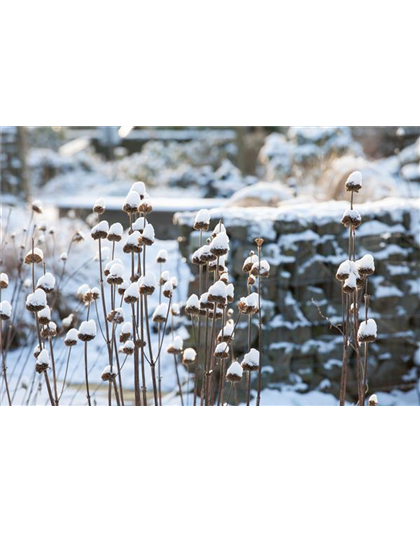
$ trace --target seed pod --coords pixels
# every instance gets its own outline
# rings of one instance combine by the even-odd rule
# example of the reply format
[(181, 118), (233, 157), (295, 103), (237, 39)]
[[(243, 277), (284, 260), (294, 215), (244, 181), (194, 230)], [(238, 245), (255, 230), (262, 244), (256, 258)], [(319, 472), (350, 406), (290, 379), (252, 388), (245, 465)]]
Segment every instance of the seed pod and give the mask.
[(196, 294), (192, 294), (188, 299), (185, 309), (186, 314), (191, 315), (198, 315), (200, 310), (200, 302), (197, 295)]
[(102, 239), (106, 239), (109, 230), (109, 226), (107, 221), (103, 220), (92, 228), (91, 233), (91, 237), (95, 240)]
[(194, 363), (197, 355), (196, 351), (192, 348), (188, 348), (184, 350), (183, 355), (183, 363), (187, 365)]
[(97, 200), (96, 201), (93, 208), (93, 212), (98, 214), (101, 215), (105, 212), (105, 203), (103, 199), (101, 198)]
[(49, 306), (47, 305), (46, 307), (37, 313), (39, 322), (42, 325), (46, 325), (50, 322), (51, 318), (51, 312)]
[(1, 289), (5, 289), (8, 287), (9, 283), (9, 279), (7, 274), (3, 273), (1, 273), (0, 276), (0, 287)]
[(197, 214), (195, 219), (194, 226), (193, 225), (194, 230), (208, 231), (210, 224), (210, 211), (206, 209), (201, 209)]
[(76, 345), (78, 340), (78, 333), (77, 329), (73, 328), (67, 332), (66, 337), (64, 341), (65, 345), (70, 347)]
[(25, 264), (34, 264), (32, 263), (38, 264), (42, 262), (43, 258), (43, 253), (41, 249), (39, 248), (34, 248), (34, 251), (30, 250), (26, 255), (24, 260)]
[(248, 371), (255, 371), (259, 369), (260, 359), (260, 355), (259, 351), (253, 348), (252, 347), (250, 351), (244, 355), (244, 358), (241, 364), (243, 370)]
[(234, 361), (229, 367), (227, 371), (226, 376), (227, 381), (229, 381), (233, 383), (237, 383), (241, 381), (243, 374), (243, 369), (240, 364), (236, 361)]
[(92, 318), (91, 320), (82, 322), (79, 328), (78, 335), (79, 339), (85, 342), (88, 342), (94, 339), (96, 335), (96, 324), (95, 322)]
[(43, 349), (39, 354), (36, 361), (35, 366), (35, 368), (36, 372), (40, 374), (48, 369), (50, 364), (50, 358), (47, 350)]
[(111, 370), (111, 366), (107, 365), (102, 372), (101, 377), (102, 380), (104, 381), (108, 381), (113, 382), (115, 379), (117, 375), (117, 374), (113, 368)]
[(342, 223), (345, 227), (351, 227), (356, 229), (356, 228), (360, 226), (362, 222), (362, 218), (360, 214), (357, 210), (351, 209), (347, 209), (344, 214), (341, 221)]
[(134, 342), (130, 341), (132, 340), (127, 340), (124, 344), (122, 348), (122, 352), (127, 355), (131, 355), (134, 353), (135, 347)]
[(131, 190), (126, 197), (123, 206), (123, 211), (127, 213), (128, 214), (132, 214), (137, 212), (141, 201), (139, 195), (135, 190)]
[(369, 319), (360, 323), (358, 333), (358, 339), (359, 343), (366, 342), (374, 342), (377, 337), (377, 326), (375, 320)]
[(123, 233), (123, 227), (119, 222), (112, 224), (109, 230), (108, 235), (107, 237), (109, 241), (113, 242), (117, 242), (121, 241)]
[(374, 395), (371, 395), (368, 401), (368, 406), (378, 406), (378, 399), (376, 394), (372, 394)]
[(362, 176), (361, 172), (357, 171), (355, 171), (347, 178), (345, 186), (346, 186), (346, 190), (349, 192), (359, 192), (359, 191), (362, 187)]

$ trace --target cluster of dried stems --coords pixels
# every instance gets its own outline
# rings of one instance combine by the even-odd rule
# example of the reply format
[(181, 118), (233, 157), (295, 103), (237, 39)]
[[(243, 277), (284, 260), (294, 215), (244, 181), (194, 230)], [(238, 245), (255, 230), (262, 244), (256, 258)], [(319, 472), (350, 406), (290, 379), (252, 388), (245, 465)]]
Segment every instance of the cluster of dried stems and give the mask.
[[(346, 210), (342, 218), (343, 225), (349, 229), (348, 252), (348, 260), (342, 263), (337, 270), (336, 278), (341, 284), (342, 293), (343, 321), (341, 332), (343, 336), (343, 351), (342, 368), (340, 384), (340, 406), (345, 406), (347, 389), (349, 358), (349, 348), (351, 347), (355, 354), (355, 365), (356, 371), (358, 406), (364, 406), (366, 394), (368, 390), (368, 343), (376, 340), (377, 335), (376, 322), (368, 317), (369, 308), (368, 277), (374, 273), (375, 269), (373, 257), (368, 254), (356, 261), (356, 231), (362, 222), (362, 218), (359, 212), (354, 209), (354, 196), (362, 187), (362, 176), (360, 172), (353, 172), (346, 181), (346, 189), (350, 194), (350, 209)], [(360, 322), (360, 308), (363, 299), (364, 305), (364, 318)], [(369, 405), (377, 405), (376, 395), (373, 395), (369, 400)], [(360, 352), (363, 345), (363, 354)]]

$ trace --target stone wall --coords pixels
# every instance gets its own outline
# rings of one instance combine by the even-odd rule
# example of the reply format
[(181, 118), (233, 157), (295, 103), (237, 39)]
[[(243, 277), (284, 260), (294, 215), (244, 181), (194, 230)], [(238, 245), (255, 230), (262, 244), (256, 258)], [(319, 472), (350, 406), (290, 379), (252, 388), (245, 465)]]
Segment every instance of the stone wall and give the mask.
[[(230, 274), (234, 279), (236, 299), (246, 294), (246, 278), (242, 271), (242, 264), (249, 251), (256, 248), (252, 240), (260, 236), (264, 237), (263, 256), (271, 262), (271, 277), (263, 282), (264, 339), (265, 366), (263, 374), (265, 386), (276, 387), (287, 381), (301, 384), (302, 390), (317, 389), (338, 395), (342, 352), (342, 336), (331, 324), (341, 324), (342, 309), (340, 284), (334, 279), (337, 266), (347, 258), (348, 234), (340, 223), (341, 217), (348, 204), (344, 202), (330, 202), (319, 204), (298, 204), (277, 208), (235, 208), (212, 211), (214, 224), (221, 218), (231, 239), (231, 249), (228, 262)], [(369, 291), (371, 295), (371, 316), (378, 323), (378, 341), (370, 345), (369, 380), (371, 391), (413, 388), (416, 381), (415, 354), (418, 349), (420, 326), (420, 302), (419, 241), (420, 235), (419, 202), (414, 200), (387, 199), (383, 201), (356, 206), (363, 218), (362, 226), (357, 230), (357, 256), (372, 252), (376, 263), (376, 273), (369, 280)], [(192, 251), (198, 247), (198, 235), (192, 229), (195, 213), (176, 215), (175, 221), (180, 231), (180, 247), (183, 255), (189, 260)], [(354, 356), (352, 353), (349, 377), (349, 400), (357, 395), (354, 369)], [(245, 350), (246, 323), (235, 338), (235, 350)], [(191, 292), (198, 292), (195, 280), (190, 286)], [(253, 341), (257, 342), (255, 326)]]

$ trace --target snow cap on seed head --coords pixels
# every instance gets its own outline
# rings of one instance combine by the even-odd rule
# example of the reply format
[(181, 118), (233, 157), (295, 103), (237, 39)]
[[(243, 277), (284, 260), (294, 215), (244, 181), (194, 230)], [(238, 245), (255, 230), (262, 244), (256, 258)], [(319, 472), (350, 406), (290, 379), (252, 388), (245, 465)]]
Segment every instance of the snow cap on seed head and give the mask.
[(118, 242), (122, 239), (123, 233), (123, 227), (121, 223), (117, 222), (113, 224), (112, 224), (110, 228), (109, 227), (108, 237), (107, 235), (108, 240), (114, 242)]
[(370, 396), (368, 402), (368, 406), (378, 406), (378, 399), (376, 394), (374, 394)]
[(108, 234), (109, 229), (109, 225), (107, 221), (103, 220), (93, 227), (91, 231), (91, 237), (95, 240), (102, 239), (106, 239)]
[(239, 363), (240, 362), (234, 361), (229, 367), (226, 374), (226, 379), (231, 382), (235, 383), (241, 381), (243, 374), (243, 369)]
[(103, 198), (100, 198), (96, 200), (96, 201), (93, 208), (93, 212), (101, 215), (102, 214), (105, 212), (105, 203)]
[(210, 221), (211, 218), (210, 211), (206, 209), (202, 209), (200, 210), (199, 210), (195, 218), (195, 220), (193, 228), (196, 230), (202, 230), (206, 231), (209, 229)]
[(3, 320), (9, 320), (11, 316), (12, 312), (12, 308), (10, 303), (6, 300), (5, 300), (0, 303), (0, 318)]
[(194, 362), (196, 358), (197, 354), (194, 348), (188, 348), (184, 350), (183, 355), (183, 363), (186, 364), (190, 364)]
[(141, 201), (140, 196), (137, 191), (131, 189), (129, 193), (127, 195), (124, 201), (123, 207), (122, 209), (128, 214), (136, 213), (140, 204)]
[(356, 171), (352, 173), (351, 173), (349, 177), (347, 178), (346, 183), (346, 190), (350, 192), (358, 192), (362, 187), (362, 174), (360, 171)]

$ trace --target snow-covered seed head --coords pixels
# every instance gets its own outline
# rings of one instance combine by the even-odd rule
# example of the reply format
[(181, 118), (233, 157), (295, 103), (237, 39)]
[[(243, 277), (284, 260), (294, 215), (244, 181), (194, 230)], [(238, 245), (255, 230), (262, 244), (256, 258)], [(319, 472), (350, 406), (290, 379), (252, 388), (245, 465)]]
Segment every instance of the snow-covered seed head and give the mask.
[(247, 279), (247, 283), (249, 286), (253, 286), (256, 282), (256, 277), (254, 275), (250, 274), (249, 274)]
[(184, 350), (183, 355), (183, 362), (186, 366), (187, 365), (194, 363), (197, 355), (196, 350), (192, 348), (188, 348)]
[(62, 252), (64, 253), (61, 253), (59, 259), (64, 262), (67, 261), (68, 255), (66, 252)]
[(374, 342), (377, 337), (377, 326), (375, 320), (369, 319), (360, 323), (358, 333), (358, 339), (359, 343), (368, 342)]
[(159, 251), (156, 258), (156, 262), (162, 264), (166, 263), (168, 259), (168, 254), (167, 250), (163, 249)]
[(162, 286), (170, 279), (170, 275), (169, 271), (163, 271), (160, 276), (159, 283), (160, 286)]
[(252, 251), (248, 254), (250, 255), (245, 259), (242, 269), (242, 270), (247, 273), (251, 271), (253, 264), (259, 260), (257, 255)]
[(174, 291), (178, 286), (178, 280), (176, 276), (171, 276), (170, 281), (172, 284)]
[(141, 201), (140, 197), (137, 191), (133, 190), (131, 190), (126, 197), (124, 201), (123, 207), (122, 209), (128, 214), (132, 214), (137, 212)]
[(144, 229), (147, 224), (147, 219), (144, 217), (139, 217), (139, 218), (135, 220), (132, 224), (131, 228), (130, 233), (133, 231), (138, 231), (141, 233), (143, 233)]
[(123, 296), (125, 292), (125, 290), (129, 287), (130, 283), (126, 280), (125, 280), (119, 285), (118, 286), (118, 294), (121, 296)]
[(219, 275), (220, 273), (224, 273), (226, 271), (225, 262), (225, 256), (220, 256), (217, 261), (209, 262), (207, 268), (209, 273), (210, 272), (214, 272), (218, 271)]
[(121, 224), (117, 222), (117, 223), (112, 224), (109, 230), (108, 235), (107, 237), (109, 241), (113, 242), (117, 242), (121, 241), (123, 234), (123, 228), (122, 224)]
[(127, 340), (124, 344), (122, 348), (122, 352), (127, 355), (131, 355), (134, 353), (135, 347), (134, 342), (130, 340)]
[(43, 213), (42, 208), (42, 203), (38, 200), (34, 200), (31, 205), (33, 212), (38, 213), (36, 214), (41, 214)]
[(229, 341), (234, 339), (234, 324), (232, 320), (229, 320), (223, 328), (222, 328), (217, 337), (217, 341), (220, 342), (229, 342)]
[(92, 298), (94, 301), (99, 299), (100, 297), (100, 289), (98, 287), (94, 287), (90, 289), (92, 296)]
[(156, 288), (157, 283), (155, 275), (151, 272), (147, 272), (145, 275), (140, 278), (139, 283), (139, 290), (140, 294), (145, 295), (152, 295), (154, 292)]
[(175, 303), (171, 305), (171, 311), (170, 309), (171, 315), (176, 316), (180, 316), (180, 308), (178, 304)]
[(169, 298), (171, 298), (173, 294), (173, 286), (171, 281), (169, 279), (163, 286), (162, 292), (164, 297)]
[(200, 302), (198, 296), (195, 294), (193, 294), (188, 298), (187, 303), (185, 309), (186, 314), (191, 315), (198, 315), (200, 311)]
[(201, 209), (197, 214), (195, 218), (194, 227), (193, 225), (194, 230), (208, 231), (210, 224), (211, 217), (210, 212), (209, 210), (205, 209)]
[(244, 358), (241, 364), (243, 370), (248, 371), (254, 371), (258, 370), (260, 363), (260, 355), (259, 351), (253, 348), (252, 347), (250, 351), (244, 355)]
[(42, 338), (51, 338), (56, 337), (57, 333), (57, 326), (54, 322), (50, 321), (47, 325), (42, 328), (40, 333)]
[(199, 299), (200, 305), (200, 309), (205, 310), (209, 310), (213, 309), (214, 305), (213, 303), (209, 302), (208, 297), (209, 295), (207, 291), (200, 296), (200, 301)]
[(153, 211), (153, 207), (152, 203), (148, 194), (146, 193), (145, 197), (142, 199), (138, 208), (138, 211), (144, 215), (148, 215), (149, 214)]
[(191, 260), (192, 264), (199, 266), (202, 265), (206, 264), (206, 260), (202, 258), (201, 253), (201, 249), (197, 249), (192, 255)]
[(35, 247), (33, 251), (32, 250), (32, 249), (27, 253), (24, 260), (25, 264), (34, 264), (32, 263), (38, 264), (42, 262), (43, 258), (43, 253), (41, 249)]
[(91, 236), (94, 240), (105, 239), (107, 238), (108, 233), (109, 229), (109, 225), (107, 221), (103, 220), (93, 227), (91, 231)]
[(374, 257), (370, 254), (366, 254), (360, 259), (355, 262), (357, 268), (360, 275), (363, 276), (372, 275), (375, 271)]
[(36, 359), (35, 368), (36, 372), (40, 374), (46, 371), (49, 367), (50, 363), (50, 359), (48, 351), (44, 348), (39, 354)]
[(131, 191), (133, 191), (137, 192), (141, 200), (142, 199), (143, 199), (146, 194), (146, 187), (144, 183), (145, 182), (138, 181), (140, 182), (135, 182), (131, 187)]
[(358, 192), (362, 187), (362, 176), (361, 172), (357, 171), (351, 173), (349, 177), (347, 178), (346, 183), (346, 190), (349, 192)]
[(124, 302), (128, 304), (132, 304), (138, 301), (139, 297), (139, 286), (138, 282), (131, 283), (127, 288), (124, 293)]
[(117, 258), (116, 258), (112, 260), (108, 262), (107, 262), (104, 268), (104, 273), (107, 277), (110, 274), (111, 268), (114, 264), (118, 264), (122, 266), (123, 266), (123, 263), (121, 259)]
[(351, 209), (347, 209), (344, 213), (341, 222), (345, 227), (351, 227), (355, 229), (356, 228), (360, 226), (362, 222), (362, 218), (360, 214), (357, 210)]
[(102, 380), (105, 381), (109, 381), (113, 382), (115, 379), (117, 375), (116, 370), (115, 372), (115, 367), (112, 367), (112, 370), (110, 365), (107, 365), (102, 372), (101, 377)]
[(48, 305), (45, 308), (37, 313), (39, 322), (42, 325), (46, 325), (50, 322), (51, 318), (51, 311)]
[(134, 232), (130, 234), (127, 238), (125, 243), (123, 247), (123, 252), (126, 253), (139, 253), (142, 251), (142, 247), (140, 242), (141, 236), (140, 232), (138, 231), (134, 231)]
[(79, 231), (76, 231), (72, 238), (72, 242), (76, 243), (85, 240), (85, 236), (84, 236), (83, 232)]
[(145, 227), (142, 234), (141, 233), (140, 241), (143, 245), (150, 246), (154, 243), (155, 239), (155, 233), (154, 228), (152, 224), (148, 223)]
[(36, 312), (40, 311), (46, 307), (47, 303), (46, 297), (46, 293), (41, 289), (36, 289), (35, 292), (28, 295), (26, 301), (26, 309), (32, 312)]
[(233, 383), (237, 383), (241, 381), (243, 374), (243, 369), (239, 363), (240, 362), (234, 361), (229, 367), (226, 373), (226, 377), (227, 381), (229, 381)]
[(336, 274), (336, 279), (340, 281), (345, 281), (349, 276), (352, 271), (353, 273), (352, 262), (348, 260), (347, 260), (343, 262), (342, 262), (339, 267)]
[(47, 272), (47, 273), (40, 277), (36, 285), (36, 288), (40, 288), (46, 292), (47, 293), (49, 293), (53, 291), (55, 286), (55, 279), (53, 275), (51, 273)]
[(209, 287), (208, 294), (208, 301), (214, 303), (225, 305), (227, 301), (227, 297), (226, 284), (219, 280)]
[(101, 198), (99, 199), (97, 199), (93, 207), (93, 212), (98, 214), (101, 215), (105, 212), (105, 203), (103, 199)]
[(164, 303), (158, 305), (154, 313), (152, 318), (153, 322), (160, 323), (165, 322), (168, 314), (168, 304)]
[(12, 313), (12, 309), (11, 304), (7, 301), (5, 300), (0, 303), (0, 318), (5, 321), (10, 319)]
[(183, 347), (183, 341), (181, 337), (179, 336), (175, 336), (172, 342), (169, 346), (167, 350), (168, 353), (172, 354), (179, 355), (182, 353)]
[(211, 252), (210, 247), (210, 246), (206, 244), (197, 250), (197, 254), (199, 255), (199, 259), (205, 263), (209, 262), (217, 260), (216, 259), (216, 255)]
[(132, 334), (132, 326), (131, 322), (125, 322), (121, 327), (120, 331), (119, 340), (122, 344), (123, 343), (130, 339)]
[(376, 394), (374, 394), (370, 396), (368, 402), (368, 406), (378, 406), (378, 399)]
[(260, 261), (258, 260), (254, 262), (252, 266), (251, 273), (254, 276), (259, 276), (264, 278), (268, 278), (269, 277), (270, 269), (270, 265), (267, 260), (262, 260)]
[(216, 236), (211, 243), (210, 250), (215, 256), (219, 257), (227, 254), (229, 250), (229, 239), (226, 232), (219, 232)]
[(124, 279), (123, 274), (124, 274), (124, 270), (122, 265), (118, 263), (114, 263), (111, 267), (109, 273), (107, 277), (107, 282), (112, 285), (118, 285), (122, 283), (123, 283)]
[(42, 348), (38, 345), (36, 345), (33, 352), (34, 357), (36, 358), (38, 357), (42, 350)]
[(8, 287), (9, 283), (9, 279), (7, 274), (5, 273), (1, 273), (0, 276), (0, 289), (5, 289)]
[(225, 342), (221, 342), (216, 345), (214, 352), (214, 357), (222, 359), (225, 359), (229, 357), (229, 347), (227, 343)]
[(246, 297), (241, 298), (238, 304), (238, 308), (241, 313), (248, 315), (252, 315), (257, 313), (259, 308), (258, 297), (258, 293), (252, 293)]
[(111, 323), (118, 324), (122, 324), (124, 321), (124, 312), (122, 308), (118, 308), (111, 310), (107, 317), (107, 320)]
[(350, 272), (348, 276), (345, 280), (343, 284), (342, 290), (347, 294), (351, 294), (355, 292), (357, 287), (357, 280), (356, 275), (352, 272)]
[[(223, 310), (218, 306), (217, 305), (216, 312), (214, 312), (214, 308), (212, 307), (208, 312), (209, 319), (213, 319), (214, 316), (217, 319), (221, 319), (223, 316)], [(213, 305), (212, 303), (211, 305)], [(221, 307), (223, 307), (222, 305)], [(200, 313), (201, 315), (201, 312)]]
[(85, 292), (82, 299), (83, 303), (87, 306), (93, 301), (93, 296), (90, 288), (89, 290)]
[(64, 342), (66, 346), (73, 346), (77, 344), (78, 340), (78, 333), (77, 329), (73, 328), (67, 332)]
[(95, 321), (92, 319), (88, 321), (83, 321), (79, 327), (78, 336), (81, 341), (88, 342), (94, 339), (96, 335), (96, 325)]

